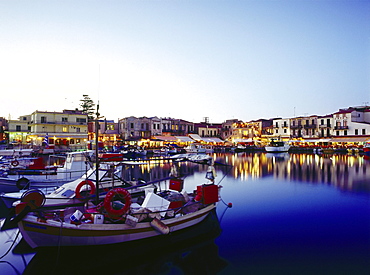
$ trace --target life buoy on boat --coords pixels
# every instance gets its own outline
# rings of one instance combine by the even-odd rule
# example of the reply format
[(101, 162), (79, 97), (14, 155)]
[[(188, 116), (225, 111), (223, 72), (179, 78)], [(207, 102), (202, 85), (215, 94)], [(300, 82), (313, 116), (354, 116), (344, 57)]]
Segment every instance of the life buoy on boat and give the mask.
[[(107, 211), (109, 216), (113, 218), (118, 218), (120, 217), (128, 211), (131, 205), (131, 196), (129, 192), (126, 189), (122, 188), (117, 188), (110, 190), (105, 197), (103, 205), (106, 210)], [(119, 209), (114, 209), (112, 205), (112, 201), (117, 200), (124, 200), (125, 203), (123, 207)]]
[(16, 166), (15, 167), (19, 165), (19, 161), (18, 160), (14, 160), (11, 162), (12, 166)]
[(77, 186), (75, 190), (76, 198), (81, 199), (86, 198), (81, 195), (81, 190), (82, 186), (87, 185), (91, 186), (90, 187), (90, 195), (94, 195), (96, 190), (96, 188), (94, 184), (91, 180), (83, 180), (85, 181), (81, 181)]

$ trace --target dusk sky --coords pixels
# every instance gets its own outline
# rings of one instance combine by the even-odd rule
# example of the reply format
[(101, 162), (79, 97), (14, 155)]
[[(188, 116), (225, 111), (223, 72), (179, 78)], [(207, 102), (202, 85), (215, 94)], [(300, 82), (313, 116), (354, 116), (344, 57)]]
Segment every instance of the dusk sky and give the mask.
[(228, 119), (239, 119), (245, 121), (278, 117), (285, 118), (306, 115), (326, 115), (345, 107), (369, 104), (370, 98), (370, 1), (246, 1), (166, 0), (44, 1), (0, 1), (0, 81), (1, 101), (0, 116), (15, 119), (22, 115), (30, 114), (34, 111), (59, 111), (78, 108), (85, 93), (96, 103), (100, 102), (100, 113), (108, 119), (116, 121), (120, 118), (131, 116), (153, 116), (179, 118), (198, 123), (208, 116), (210, 122), (221, 123)]

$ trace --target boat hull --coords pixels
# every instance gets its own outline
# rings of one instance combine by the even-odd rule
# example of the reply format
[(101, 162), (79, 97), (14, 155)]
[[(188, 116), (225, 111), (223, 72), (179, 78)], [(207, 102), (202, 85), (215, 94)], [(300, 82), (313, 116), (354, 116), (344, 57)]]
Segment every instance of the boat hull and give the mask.
[(266, 146), (265, 149), (266, 152), (288, 152), (290, 148), (290, 146), (289, 145), (286, 145), (282, 146)]
[[(32, 248), (52, 246), (79, 246), (102, 245), (122, 243), (143, 239), (150, 238), (162, 235), (151, 226), (149, 222), (139, 223), (134, 227), (124, 224), (82, 224), (78, 225), (50, 220), (43, 222), (38, 221), (36, 217), (32, 216), (27, 216), (17, 224), (18, 225), (23, 237)], [(216, 207), (215, 203), (193, 213), (162, 221), (165, 225), (169, 227), (170, 233), (190, 227), (199, 223), (207, 217), (207, 215)]]

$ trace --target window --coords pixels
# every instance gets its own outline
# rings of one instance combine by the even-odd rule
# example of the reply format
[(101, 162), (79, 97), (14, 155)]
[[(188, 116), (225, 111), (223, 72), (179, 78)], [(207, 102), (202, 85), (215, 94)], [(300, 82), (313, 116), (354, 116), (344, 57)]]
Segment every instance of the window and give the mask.
[(21, 125), (16, 125), (16, 131), (21, 131)]
[(355, 129), (355, 135), (358, 135), (358, 129)]
[(86, 118), (76, 118), (76, 122), (81, 123), (86, 123)]
[(46, 123), (47, 121), (46, 117), (42, 116), (41, 119), (41, 123)]
[(68, 122), (68, 118), (66, 117), (62, 117), (62, 122)]
[(80, 128), (78, 127), (76, 127), (76, 132), (80, 133), (78, 132), (80, 132)]
[(130, 128), (134, 128), (134, 123), (130, 123)]
[(362, 135), (366, 135), (366, 129), (362, 129)]
[(280, 127), (278, 125), (278, 122), (276, 122), (275, 126), (276, 124), (276, 127)]
[(63, 132), (67, 132), (67, 127), (64, 126), (62, 129)]

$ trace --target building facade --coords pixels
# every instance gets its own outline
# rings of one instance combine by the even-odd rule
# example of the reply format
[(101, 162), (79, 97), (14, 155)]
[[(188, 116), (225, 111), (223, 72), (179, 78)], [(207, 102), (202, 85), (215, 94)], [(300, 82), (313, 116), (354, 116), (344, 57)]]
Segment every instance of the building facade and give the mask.
[(7, 133), (10, 141), (17, 141), (23, 144), (28, 144), (31, 146), (42, 146), (47, 141), (48, 145), (53, 146), (82, 147), (86, 146), (88, 137), (87, 116), (88, 115), (78, 110), (64, 110), (61, 112), (34, 111), (31, 115), (22, 116), (17, 120), (9, 120)]

